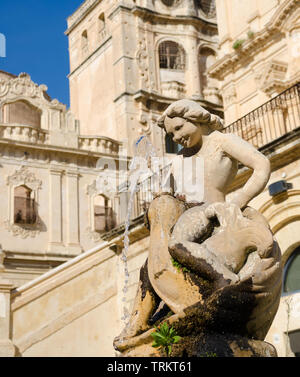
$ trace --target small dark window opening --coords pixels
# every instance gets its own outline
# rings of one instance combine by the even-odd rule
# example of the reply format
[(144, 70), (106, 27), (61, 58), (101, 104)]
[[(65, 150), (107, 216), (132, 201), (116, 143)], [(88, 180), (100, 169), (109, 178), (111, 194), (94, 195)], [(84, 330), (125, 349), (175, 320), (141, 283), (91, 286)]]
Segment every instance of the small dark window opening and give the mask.
[(20, 186), (14, 189), (14, 223), (19, 224), (35, 224), (37, 216), (36, 215), (36, 205), (35, 201), (32, 197), (32, 190), (31, 190), (25, 186)]
[(177, 154), (182, 148), (183, 147), (179, 144), (175, 143), (170, 135), (166, 134), (165, 139), (165, 145), (166, 153)]
[(292, 352), (294, 353), (296, 357), (300, 357), (300, 330), (295, 330), (297, 331), (289, 332), (290, 344)]
[(95, 231), (101, 233), (106, 232), (114, 228), (116, 224), (113, 210), (109, 204), (109, 200), (102, 196), (98, 196), (96, 202), (94, 206), (94, 221)]
[(203, 11), (207, 16), (209, 18), (215, 18), (216, 16), (216, 7), (215, 0), (197, 0), (198, 5)]
[(185, 54), (183, 49), (176, 43), (172, 41), (165, 41), (167, 42), (162, 42), (159, 46), (159, 60), (160, 68), (165, 69), (184, 71), (185, 67)]
[(284, 283), (283, 288), (284, 292), (289, 293), (293, 292), (300, 291), (300, 245), (292, 254), (289, 258), (286, 264), (284, 275)]

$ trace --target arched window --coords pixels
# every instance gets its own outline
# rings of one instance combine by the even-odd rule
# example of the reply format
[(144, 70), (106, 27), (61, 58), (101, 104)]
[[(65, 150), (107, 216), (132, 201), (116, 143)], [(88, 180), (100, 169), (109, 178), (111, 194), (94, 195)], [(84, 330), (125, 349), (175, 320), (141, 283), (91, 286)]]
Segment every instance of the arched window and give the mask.
[(104, 13), (102, 13), (98, 18), (98, 39), (100, 43), (104, 41), (107, 35), (107, 31), (105, 17)]
[(81, 42), (82, 54), (85, 55), (88, 53), (89, 46), (88, 39), (88, 35), (87, 30), (84, 30), (81, 37)]
[(296, 331), (289, 332), (288, 334), (290, 342), (291, 349), (293, 353), (294, 353), (296, 357), (300, 357), (300, 330), (296, 330)]
[(199, 55), (199, 63), (201, 82), (202, 90), (208, 87), (209, 85), (209, 78), (207, 74), (208, 69), (214, 64), (216, 60), (216, 56), (214, 51), (209, 48), (205, 47), (200, 50)]
[(174, 142), (171, 136), (167, 134), (166, 133), (165, 140), (165, 145), (166, 153), (175, 154), (177, 154), (182, 148), (182, 146)]
[(197, 0), (197, 4), (202, 10), (206, 15), (209, 18), (215, 18), (216, 16), (216, 7), (215, 0)]
[(175, 42), (171, 41), (164, 41), (166, 42), (162, 42), (159, 46), (159, 65), (161, 69), (163, 69), (183, 71), (185, 70), (185, 54), (184, 50), (180, 45)]
[(283, 291), (287, 293), (291, 293), (293, 292), (300, 291), (300, 245), (292, 254), (289, 258), (286, 264), (284, 272), (284, 278)]
[(105, 16), (103, 12), (98, 18), (98, 30), (100, 34), (105, 28)]
[(15, 124), (27, 125), (35, 127), (40, 129), (41, 123), (41, 114), (42, 114), (40, 110), (29, 103), (25, 101), (20, 100), (15, 102), (4, 104), (2, 108), (2, 118), (4, 123)]
[(162, 0), (163, 4), (165, 4), (167, 6), (173, 6), (176, 2), (176, 0)]
[(32, 198), (32, 190), (23, 184), (22, 186), (15, 187), (14, 192), (14, 223), (19, 224), (36, 224), (36, 207), (34, 198)]
[(115, 226), (115, 218), (113, 210), (111, 206), (110, 201), (109, 199), (102, 195), (99, 195), (94, 198), (94, 228), (96, 232), (103, 233), (108, 231), (114, 228)]

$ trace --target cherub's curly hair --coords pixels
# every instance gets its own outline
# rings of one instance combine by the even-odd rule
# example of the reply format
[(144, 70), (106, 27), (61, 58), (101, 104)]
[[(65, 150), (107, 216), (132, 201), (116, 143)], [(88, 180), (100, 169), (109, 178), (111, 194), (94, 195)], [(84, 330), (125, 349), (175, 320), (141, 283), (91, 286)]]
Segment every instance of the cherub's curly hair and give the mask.
[(166, 109), (157, 122), (158, 126), (162, 128), (165, 128), (164, 122), (166, 117), (174, 118), (175, 117), (180, 117), (195, 123), (208, 125), (212, 130), (220, 130), (224, 127), (224, 123), (222, 119), (218, 116), (210, 113), (198, 104), (197, 102), (185, 99), (183, 99), (174, 102)]

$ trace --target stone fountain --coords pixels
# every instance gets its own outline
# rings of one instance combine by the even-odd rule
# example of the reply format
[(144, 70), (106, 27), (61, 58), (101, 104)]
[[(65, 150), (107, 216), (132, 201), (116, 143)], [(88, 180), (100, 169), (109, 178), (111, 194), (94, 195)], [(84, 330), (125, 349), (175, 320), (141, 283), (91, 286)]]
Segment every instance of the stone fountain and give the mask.
[[(210, 355), (228, 357), (257, 357), (276, 356), (276, 349), (264, 340), (278, 308), (281, 293), (282, 275), (281, 252), (265, 218), (247, 204), (264, 189), (270, 177), (270, 165), (268, 159), (251, 145), (235, 135), (221, 133), (222, 120), (204, 109), (198, 103), (188, 100), (179, 100), (169, 106), (158, 121), (158, 125), (184, 147), (174, 159), (170, 168), (168, 189), (160, 191), (151, 203), (147, 213), (150, 230), (150, 245), (148, 258), (141, 270), (137, 294), (128, 324), (114, 342), (114, 347), (124, 356), (166, 356), (165, 348), (153, 348), (153, 336), (161, 325), (166, 323), (181, 339), (172, 346), (171, 356), (201, 357)], [(226, 195), (229, 186), (236, 176), (239, 162), (254, 171), (242, 188), (231, 195)]]

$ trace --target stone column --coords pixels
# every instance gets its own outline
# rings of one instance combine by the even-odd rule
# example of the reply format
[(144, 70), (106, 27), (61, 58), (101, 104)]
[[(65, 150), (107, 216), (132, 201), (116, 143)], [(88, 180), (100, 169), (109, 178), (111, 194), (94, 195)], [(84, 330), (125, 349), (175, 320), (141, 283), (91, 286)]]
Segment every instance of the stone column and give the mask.
[(202, 97), (201, 94), (199, 67), (198, 45), (196, 36), (186, 38), (186, 45), (184, 46), (187, 52), (189, 52), (187, 61), (188, 65), (186, 68), (186, 75), (187, 97), (191, 97), (194, 99), (199, 99)]
[(48, 252), (65, 252), (65, 248), (63, 244), (62, 225), (62, 176), (63, 172), (61, 169), (52, 167), (54, 168), (50, 168), (50, 174), (49, 207), (49, 239)]
[(66, 218), (67, 226), (67, 248), (68, 248), (67, 252), (71, 254), (80, 254), (82, 250), (80, 246), (79, 239), (79, 202), (78, 181), (79, 173), (76, 171), (69, 171), (66, 173), (67, 185), (67, 193), (66, 197), (67, 201), (67, 220)]
[(11, 327), (10, 318), (10, 314), (11, 292), (13, 286), (8, 280), (0, 279), (0, 357), (14, 357), (16, 352), (15, 347), (11, 339), (11, 334), (10, 325)]

